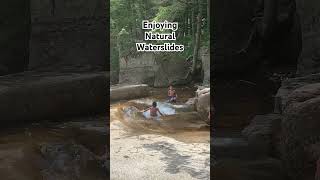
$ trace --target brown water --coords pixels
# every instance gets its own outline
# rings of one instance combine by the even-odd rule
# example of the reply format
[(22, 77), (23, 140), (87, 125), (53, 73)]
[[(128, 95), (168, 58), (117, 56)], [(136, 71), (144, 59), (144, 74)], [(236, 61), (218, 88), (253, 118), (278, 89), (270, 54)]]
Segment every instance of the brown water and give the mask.
[(45, 123), (28, 125), (17, 128), (2, 129), (0, 135), (0, 169), (1, 179), (33, 180), (52, 179), (105, 179), (107, 174), (106, 168), (104, 164), (106, 161), (105, 157), (107, 148), (107, 129), (104, 117), (96, 117), (92, 118), (84, 118), (83, 120), (64, 123)]
[[(121, 122), (128, 133), (132, 136), (146, 134), (159, 134), (164, 136), (171, 137), (179, 141), (193, 143), (210, 142), (210, 128), (199, 116), (192, 108), (185, 105), (184, 103), (190, 98), (195, 96), (195, 88), (177, 88), (176, 90), (178, 94), (178, 101), (174, 104), (170, 104), (166, 102), (166, 95), (167, 91), (166, 87), (161, 89), (153, 89), (151, 97), (136, 100), (126, 101), (111, 104), (110, 108), (111, 110), (111, 123), (115, 121)], [(165, 114), (170, 114), (157, 118), (157, 119), (145, 117), (143, 113), (139, 111), (143, 110), (151, 106), (153, 101), (156, 101), (161, 112)]]

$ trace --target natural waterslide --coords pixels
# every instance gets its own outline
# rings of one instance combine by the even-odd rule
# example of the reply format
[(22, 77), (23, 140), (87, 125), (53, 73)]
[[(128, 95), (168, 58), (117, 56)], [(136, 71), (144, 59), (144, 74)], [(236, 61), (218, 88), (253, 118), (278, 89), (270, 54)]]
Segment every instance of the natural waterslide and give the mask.
[[(111, 170), (111, 179), (124, 179), (127, 177), (132, 177), (132, 179), (167, 179), (209, 179), (210, 171), (210, 136), (209, 127), (206, 122), (202, 120), (198, 113), (194, 110), (193, 105), (188, 105), (184, 103), (195, 94), (193, 88), (178, 88), (177, 90), (180, 94), (178, 103), (174, 104), (166, 102), (166, 89), (156, 89), (150, 88), (150, 96), (143, 98), (134, 98), (131, 100), (113, 102), (110, 106), (110, 116), (111, 120), (110, 129), (110, 142), (111, 150), (110, 154)], [(148, 111), (144, 112), (141, 111), (150, 107), (153, 101), (156, 101), (159, 109), (164, 116), (160, 116), (151, 119)]]

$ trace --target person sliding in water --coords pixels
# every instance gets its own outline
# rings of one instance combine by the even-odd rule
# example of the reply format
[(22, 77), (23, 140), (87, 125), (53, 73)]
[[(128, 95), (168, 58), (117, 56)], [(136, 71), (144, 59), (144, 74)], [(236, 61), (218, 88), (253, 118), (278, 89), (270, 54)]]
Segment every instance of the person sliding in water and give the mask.
[(149, 109), (150, 111), (150, 116), (153, 117), (157, 117), (158, 116), (157, 112), (159, 112), (159, 113), (162, 117), (163, 115), (160, 111), (158, 107), (157, 109), (157, 103), (155, 102), (153, 102), (151, 107), (143, 111), (144, 112), (148, 111)]
[(177, 98), (178, 97), (176, 92), (173, 88), (171, 84), (169, 87), (168, 94), (168, 98), (170, 103), (171, 102), (175, 103)]

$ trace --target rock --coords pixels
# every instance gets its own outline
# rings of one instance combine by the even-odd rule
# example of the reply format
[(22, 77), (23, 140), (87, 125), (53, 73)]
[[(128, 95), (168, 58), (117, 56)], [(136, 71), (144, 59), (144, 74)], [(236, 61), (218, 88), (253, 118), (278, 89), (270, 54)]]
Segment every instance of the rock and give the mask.
[(147, 97), (149, 94), (149, 90), (148, 85), (144, 84), (139, 84), (141, 85), (122, 85), (112, 86), (110, 90), (110, 99), (111, 101), (122, 100), (134, 99), (138, 98)]
[(197, 99), (195, 98), (191, 98), (189, 99), (188, 100), (185, 104), (188, 106), (193, 107), (191, 108), (195, 110), (196, 108), (196, 105), (195, 107)]
[(315, 83), (320, 82), (320, 73), (316, 74), (314, 74), (301, 77), (293, 78), (284, 80), (281, 85), (275, 97), (275, 109), (274, 111), (275, 113), (279, 113), (283, 112), (287, 105), (289, 100), (288, 98), (291, 93), (295, 90), (306, 85)]
[(252, 9), (254, 9), (255, 3), (247, 1), (243, 2), (228, 0), (215, 2), (212, 12), (215, 14), (212, 17), (214, 18), (213, 22), (214, 22), (213, 26), (212, 42), (215, 42), (211, 45), (212, 51), (213, 59), (214, 59), (212, 67), (213, 72), (226, 72), (230, 73), (231, 69), (237, 69), (242, 68), (241, 65), (244, 61), (243, 59), (229, 57), (236, 51), (239, 50), (243, 46), (243, 42), (247, 41), (249, 34), (251, 26), (250, 20), (252, 15)]
[[(267, 68), (262, 62), (266, 61), (270, 64), (280, 66), (291, 67), (295, 73), (295, 68), (301, 49), (301, 29), (298, 15), (295, 11), (295, 0), (279, 0), (276, 2), (278, 6), (277, 10), (264, 8), (264, 4), (260, 5), (257, 3), (269, 1), (247, 1), (244, 3), (228, 0), (216, 3), (213, 10), (214, 14), (213, 37), (212, 43), (213, 61), (212, 71), (215, 76), (227, 76), (231, 73), (235, 73), (242, 75), (247, 73), (251, 75), (264, 69)], [(245, 53), (239, 53), (242, 49), (246, 47), (249, 42), (250, 35), (258, 24), (264, 24), (264, 27), (260, 26), (256, 28), (259, 35), (263, 36), (267, 35), (266, 31), (260, 30), (263, 28), (270, 28), (273, 34), (267, 37), (259, 37), (266, 40), (262, 42), (257, 38), (251, 42), (251, 47)], [(258, 18), (257, 23), (253, 23), (252, 18), (254, 18), (254, 12), (256, 12), (256, 16), (266, 18)], [(277, 27), (272, 27), (272, 24), (277, 24)], [(258, 48), (261, 44), (264, 48)], [(266, 73), (271, 71), (264, 70)], [(271, 20), (270, 17), (276, 17)]]
[(107, 178), (107, 174), (105, 169), (103, 167), (105, 162), (100, 160), (97, 156), (92, 153), (82, 146), (81, 145), (71, 144), (67, 143), (63, 144), (45, 143), (40, 145), (40, 151), (42, 155), (49, 165), (48, 168), (42, 171), (43, 177), (44, 179), (53, 180), (60, 179), (64, 180), (73, 179), (88, 179), (92, 178), (91, 176), (93, 170), (97, 174), (95, 178), (99, 179), (103, 179)]
[(5, 123), (14, 123), (18, 121), (26, 122), (60, 118), (64, 118), (69, 116), (90, 115), (100, 113), (105, 113), (105, 108), (107, 107), (106, 96), (108, 79), (106, 73), (107, 72), (75, 73), (57, 73), (31, 72), (32, 71), (18, 74), (14, 74), (0, 77), (0, 99), (2, 103), (0, 106), (1, 121)]
[(213, 148), (213, 152), (214, 156), (218, 159), (231, 158), (244, 159), (248, 159), (252, 157), (251, 155), (252, 155), (250, 150), (249, 148), (248, 141), (245, 139), (241, 137), (214, 137), (214, 141), (211, 142)]
[(155, 72), (154, 87), (168, 87), (169, 84), (174, 85), (184, 85), (188, 83), (189, 82), (187, 79), (187, 75), (189, 71), (189, 67), (186, 62), (183, 58), (176, 55), (172, 55), (168, 56), (162, 57), (156, 61), (157, 67)]
[(55, 69), (67, 66), (89, 66), (98, 67), (102, 70), (106, 70), (108, 57), (106, 49), (108, 49), (107, 38), (105, 27), (107, 27), (107, 17), (106, 10), (107, 6), (106, 2), (102, 0), (84, 1), (58, 1), (54, 0), (50, 1), (30, 0), (31, 22), (30, 49), (30, 58), (29, 69), (33, 70), (38, 69)]
[(281, 165), (281, 161), (275, 159), (269, 158), (254, 160), (244, 160), (234, 159), (228, 158), (230, 159), (218, 160), (212, 169), (212, 179), (218, 180), (222, 180), (226, 179), (231, 180), (257, 180), (255, 179), (264, 180), (271, 180), (269, 179), (278, 180), (282, 180), (286, 179), (285, 174)]
[(121, 84), (148, 84), (149, 86), (160, 87), (166, 87), (170, 84), (175, 85), (183, 85), (189, 82), (185, 79), (189, 69), (184, 59), (178, 56), (170, 55), (172, 56), (164, 56), (156, 55), (152, 53), (143, 53), (135, 56), (130, 57), (126, 59), (124, 58), (120, 59), (120, 63), (119, 82)]
[[(256, 151), (254, 152), (260, 153), (266, 156), (271, 155), (273, 150), (278, 148), (280, 139), (278, 139), (280, 131), (281, 131), (281, 120), (282, 116), (278, 114), (268, 114), (266, 115), (258, 115), (253, 118), (251, 122), (247, 127), (243, 129), (242, 134), (243, 136), (247, 138), (250, 147)], [(276, 153), (279, 154), (279, 151)]]
[(196, 108), (197, 112), (200, 114), (201, 118), (207, 121), (208, 121), (208, 116), (210, 109), (210, 88), (207, 88), (202, 90), (198, 92), (197, 91), (197, 95)]
[(320, 20), (319, 22), (320, 16), (320, 2), (317, 0), (311, 0), (307, 1), (301, 0), (296, 0), (297, 5), (297, 9), (301, 17), (302, 33), (302, 39), (303, 47), (300, 59), (298, 64), (298, 68), (297, 73), (302, 76), (309, 74), (316, 73), (320, 72)]
[(317, 149), (312, 147), (320, 142), (320, 131), (319, 133), (320, 124), (318, 120), (320, 116), (320, 83), (316, 80), (320, 77), (317, 73), (315, 75), (305, 76), (306, 77), (291, 79), (286, 81), (285, 86), (280, 89), (278, 93), (280, 100), (281, 98), (283, 120), (282, 121), (282, 159), (284, 159), (284, 163), (288, 173), (291, 178), (303, 179), (312, 175), (308, 169), (308, 167), (315, 167), (316, 158), (311, 154), (320, 153), (314, 151)]
[(147, 84), (152, 86), (154, 82), (155, 70), (155, 58), (154, 54), (150, 53), (143, 53), (145, 54), (140, 54), (135, 57), (130, 57), (126, 59), (121, 57), (120, 61), (119, 82), (121, 84)]

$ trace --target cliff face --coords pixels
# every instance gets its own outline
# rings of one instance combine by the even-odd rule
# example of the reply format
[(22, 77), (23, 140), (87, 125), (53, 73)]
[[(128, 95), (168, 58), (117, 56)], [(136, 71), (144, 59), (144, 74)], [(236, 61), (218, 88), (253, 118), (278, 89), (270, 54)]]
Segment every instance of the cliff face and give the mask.
[(70, 0), (33, 0), (27, 1), (11, 0), (4, 3), (0, 8), (0, 29), (1, 33), (0, 38), (0, 75), (15, 73), (30, 69), (32, 70), (42, 68), (56, 69), (57, 67), (70, 66), (97, 66), (101, 69), (107, 67), (107, 61), (108, 57), (107, 50), (108, 49), (107, 30), (108, 21), (107, 14), (107, 2), (100, 0), (95, 0), (91, 1), (87, 0), (74, 1)]
[(27, 67), (28, 61), (29, 36), (30, 22), (30, 14), (29, 5), (28, 1), (14, 0), (6, 0), (0, 7), (0, 61), (0, 75), (19, 72), (23, 71)]
[(316, 0), (310, 0), (306, 1), (302, 0), (296, 0), (298, 13), (299, 13), (301, 18), (302, 31), (303, 47), (301, 56), (298, 65), (298, 75), (304, 75), (320, 72), (320, 1)]
[(213, 39), (211, 46), (213, 50), (213, 70), (219, 72), (228, 72), (228, 71), (241, 68), (241, 63), (245, 62), (237, 57), (233, 57), (233, 54), (244, 46), (244, 42), (247, 41), (250, 32), (251, 24), (250, 19), (253, 15), (253, 11), (255, 3), (251, 0), (238, 1), (236, 0), (223, 0), (215, 1), (212, 12), (213, 12), (213, 20), (214, 24), (212, 26), (213, 34), (211, 35)]
[(29, 69), (36, 69), (50, 66), (59, 67), (74, 65), (85, 66), (95, 66), (106, 67), (108, 58), (106, 53), (108, 48), (106, 28), (108, 24), (107, 13), (107, 6), (105, 1), (99, 0), (82, 0), (78, 1), (66, 0), (31, 0), (30, 4), (31, 8), (31, 29), (30, 52), (30, 60)]
[(133, 56), (126, 59), (124, 58), (120, 59), (120, 63), (119, 82), (121, 84), (139, 84), (143, 83), (151, 86), (158, 87), (166, 87), (170, 84), (177, 85), (185, 85), (188, 81), (186, 80), (186, 76), (189, 70), (188, 65), (185, 60), (177, 55), (167, 55), (159, 54), (161, 55), (156, 55), (152, 53), (142, 53), (133, 58)]

